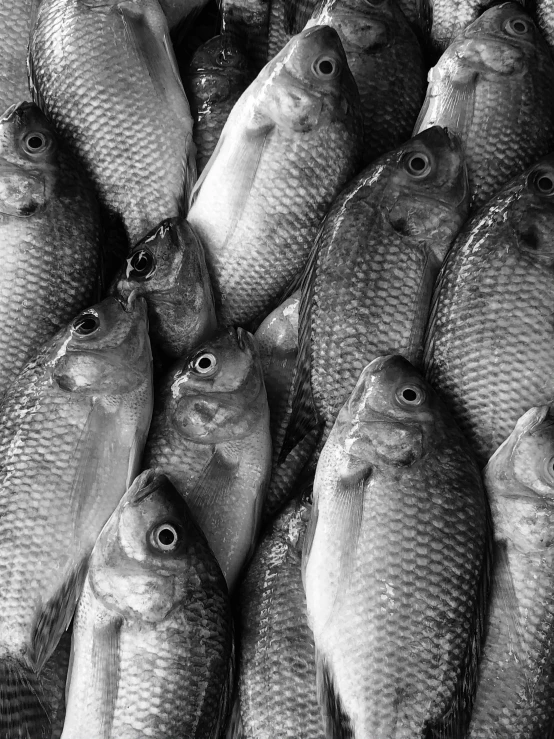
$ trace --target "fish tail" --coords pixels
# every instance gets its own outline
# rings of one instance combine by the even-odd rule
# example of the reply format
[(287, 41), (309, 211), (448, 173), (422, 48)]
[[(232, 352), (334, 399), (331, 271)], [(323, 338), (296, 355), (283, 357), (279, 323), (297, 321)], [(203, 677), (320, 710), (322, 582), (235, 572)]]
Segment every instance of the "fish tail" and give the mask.
[(46, 739), (50, 737), (51, 730), (49, 718), (40, 698), (41, 691), (39, 679), (36, 673), (25, 664), (10, 657), (0, 659), (0, 739)]

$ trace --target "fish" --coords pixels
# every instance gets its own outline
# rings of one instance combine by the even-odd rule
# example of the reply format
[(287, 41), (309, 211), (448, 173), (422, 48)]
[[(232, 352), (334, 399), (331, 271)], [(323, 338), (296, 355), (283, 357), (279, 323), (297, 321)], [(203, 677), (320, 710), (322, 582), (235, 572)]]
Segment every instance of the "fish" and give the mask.
[(347, 60), (360, 94), (364, 125), (364, 160), (366, 164), (397, 147), (409, 139), (425, 96), (426, 84), (426, 70), (419, 42), (395, 0), (326, 0), (314, 12), (306, 27), (317, 25), (329, 25), (337, 30), (344, 48)]
[(36, 18), (40, 0), (0, 0), (0, 27), (2, 31), (2, 54), (0, 60), (0, 110), (4, 111), (11, 105), (18, 101), (31, 100), (27, 71), (27, 52), (30, 33)]
[(298, 494), (270, 524), (262, 537), (238, 591), (238, 630), (240, 634), (240, 658), (238, 667), (240, 706), (245, 739), (324, 739), (323, 725), (317, 700), (315, 657), (313, 637), (307, 622), (306, 603), (301, 574), (302, 548), (310, 514), (310, 487)]
[(140, 459), (146, 438), (152, 411), (151, 353), (147, 330), (147, 311), (144, 299), (131, 297), (126, 305), (111, 297), (77, 315), (68, 326), (60, 331), (22, 371), (9, 388), (0, 407), (0, 659), (0, 737), (13, 737), (13, 725), (19, 726), (20, 735), (41, 739), (49, 738), (49, 720), (42, 706), (41, 673), (71, 620), (84, 580), (87, 559), (101, 530), (139, 469)]
[(402, 356), (392, 355), (377, 358), (363, 370), (352, 394), (340, 412), (318, 461), (313, 490), (314, 500), (303, 551), (303, 570), (309, 623), (315, 643), (318, 696), (327, 737), (350, 736), (378, 739), (393, 737), (464, 736), (473, 698), (490, 570), (486, 501), (479, 468), (466, 441), (445, 407), (418, 371)]
[(554, 395), (553, 361), (554, 329), (551, 318), (554, 307), (554, 249), (551, 236), (554, 225), (554, 156), (549, 154), (512, 181), (476, 215), (466, 224), (450, 250), (436, 285), (429, 322), (426, 330), (424, 362), (426, 377), (447, 404), (483, 466), (512, 431), (517, 421), (528, 408), (551, 402)]
[(269, 19), (271, 0), (220, 0), (222, 35), (231, 38), (235, 44), (243, 50), (247, 57), (253, 71), (257, 73), (263, 68), (270, 59), (268, 51)]
[(60, 143), (51, 125), (37, 106), (27, 101), (11, 105), (0, 118), (0, 242), (2, 246), (3, 267), (0, 277), (0, 318), (3, 328), (0, 344), (0, 398), (28, 361), (36, 355), (44, 343), (50, 339), (80, 311), (95, 302), (98, 290), (101, 228), (99, 208), (90, 183), (84, 173)]
[(554, 10), (548, 0), (534, 0), (534, 16), (537, 24), (541, 32), (548, 43), (551, 49), (554, 47)]
[(511, 434), (493, 455), (484, 471), (484, 480), (492, 510), (495, 544), (493, 582), (486, 640), (480, 665), (478, 688), (468, 736), (472, 739), (514, 739), (522, 737), (538, 739), (550, 736), (554, 722), (554, 691), (552, 653), (554, 641), (554, 504), (554, 415), (551, 405), (530, 408), (517, 422)]
[(261, 514), (271, 467), (271, 440), (269, 424), (269, 412), (261, 367), (254, 339), (247, 331), (239, 328), (222, 330), (173, 364), (162, 379), (156, 391), (154, 412), (142, 466), (163, 472), (185, 499), (196, 521), (203, 531), (220, 565), (231, 593), (244, 562), (251, 556), (259, 531)]
[(165, 220), (133, 247), (112, 286), (111, 293), (125, 300), (133, 293), (144, 297), (148, 305), (149, 329), (152, 345), (156, 347), (168, 358), (178, 358), (209, 337), (218, 329), (213, 296), (202, 244), (185, 218)]
[(359, 97), (337, 31), (321, 25), (298, 34), (262, 71), (237, 102), (226, 123), (215, 151), (198, 181), (188, 218), (204, 245), (220, 320), (230, 325), (247, 326), (258, 317), (264, 318), (280, 302), (279, 298), (306, 263), (321, 220), (340, 190), (357, 171), (362, 153), (363, 136)]
[(285, 453), (315, 428), (320, 430), (319, 452), (341, 408), (353, 390), (364, 367), (375, 358), (389, 352), (401, 354), (418, 366), (423, 360), (423, 340), (435, 281), (446, 253), (467, 217), (469, 204), (469, 189), (463, 151), (458, 137), (439, 127), (432, 127), (370, 165), (348, 185), (334, 203), (322, 226), (303, 277), (300, 308), (298, 369), (294, 381), (293, 409), (284, 447)]
[(68, 682), (68, 704), (62, 739), (141, 737), (154, 736), (159, 738), (218, 739), (226, 718), (233, 671), (233, 624), (227, 586), (217, 561), (182, 497), (164, 475), (147, 470), (137, 477), (100, 533), (91, 556), (85, 583), (75, 617), (72, 650), (73, 659)]
[(123, 224), (131, 247), (164, 219), (186, 215), (190, 193), (196, 180), (196, 151), (193, 141), (193, 121), (169, 37), (167, 22), (157, 0), (42, 0), (30, 45), (29, 61), (33, 96), (75, 156), (85, 167), (112, 222)]
[(414, 130), (418, 133), (433, 125), (441, 125), (460, 135), (465, 149), (472, 198), (471, 207), (474, 212), (500, 190), (508, 181), (554, 148), (554, 62), (548, 46), (530, 17), (517, 2), (506, 2), (489, 9), (457, 36), (430, 72), (427, 96)]
[(199, 47), (191, 59), (183, 81), (194, 119), (194, 141), (197, 149), (196, 160), (198, 174), (201, 174), (215, 149), (223, 128), (232, 109), (239, 98), (255, 77), (248, 58), (239, 45), (230, 34), (223, 34), (210, 39)]

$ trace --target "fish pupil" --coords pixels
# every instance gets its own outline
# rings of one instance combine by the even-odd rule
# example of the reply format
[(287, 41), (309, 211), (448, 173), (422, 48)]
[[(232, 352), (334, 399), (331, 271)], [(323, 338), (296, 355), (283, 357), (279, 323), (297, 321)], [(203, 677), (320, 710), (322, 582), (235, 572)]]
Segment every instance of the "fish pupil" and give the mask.
[(327, 76), (332, 74), (334, 70), (334, 66), (332, 62), (328, 60), (322, 60), (319, 64), (319, 70), (323, 75)]
[(209, 357), (203, 357), (199, 359), (198, 364), (199, 368), (205, 370), (209, 369), (211, 366), (211, 361)]
[(416, 156), (411, 159), (410, 164), (411, 168), (418, 173), (423, 171), (426, 166), (425, 160), (421, 157)]
[(402, 397), (408, 402), (413, 402), (417, 400), (417, 394), (413, 389), (407, 388), (402, 392)]
[(170, 528), (164, 528), (159, 531), (158, 536), (160, 543), (164, 546), (171, 546), (175, 541), (175, 534)]
[(554, 184), (553, 180), (549, 177), (544, 175), (539, 178), (537, 182), (537, 186), (540, 191), (544, 193), (548, 193), (552, 192), (554, 188)]
[(133, 270), (140, 274), (144, 274), (150, 270), (152, 266), (152, 258), (148, 253), (144, 251), (139, 251), (133, 258), (131, 264)]
[(527, 29), (527, 28), (526, 24), (522, 21), (514, 21), (512, 25), (513, 28), (516, 32), (521, 33), (525, 33)]
[(74, 323), (74, 329), (78, 334), (83, 335), (87, 335), (93, 333), (97, 329), (98, 325), (98, 320), (93, 316), (87, 316), (77, 319)]
[(36, 150), (41, 148), (44, 144), (44, 139), (38, 135), (34, 135), (29, 137), (27, 141), (27, 145), (32, 149)]

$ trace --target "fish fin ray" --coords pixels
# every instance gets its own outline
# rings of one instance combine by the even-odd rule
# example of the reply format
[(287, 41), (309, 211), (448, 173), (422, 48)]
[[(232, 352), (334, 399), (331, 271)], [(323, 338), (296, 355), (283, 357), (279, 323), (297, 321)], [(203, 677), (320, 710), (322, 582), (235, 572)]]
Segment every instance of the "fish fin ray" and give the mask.
[(26, 665), (12, 658), (5, 658), (0, 661), (0, 739), (50, 739), (51, 733), (50, 719), (42, 702), (39, 679), (35, 672)]
[(100, 695), (103, 708), (101, 720), (102, 732), (102, 739), (110, 739), (119, 685), (119, 648), (121, 620), (113, 618), (103, 624), (96, 624), (93, 633), (91, 656), (92, 679), (95, 687), (91, 689), (96, 695)]
[(326, 739), (354, 739), (354, 731), (350, 720), (343, 708), (340, 696), (335, 689), (332, 672), (325, 658), (316, 647), (315, 653), (316, 671), (316, 687), (319, 705), (321, 709), (324, 731)]
[(312, 16), (314, 3), (307, 0), (284, 0), (284, 26), (285, 32), (289, 35), (295, 35), (301, 32)]
[(209, 508), (215, 505), (218, 499), (225, 498), (234, 481), (239, 467), (239, 460), (229, 460), (216, 448), (191, 491), (187, 495), (187, 501), (193, 509), (198, 507)]

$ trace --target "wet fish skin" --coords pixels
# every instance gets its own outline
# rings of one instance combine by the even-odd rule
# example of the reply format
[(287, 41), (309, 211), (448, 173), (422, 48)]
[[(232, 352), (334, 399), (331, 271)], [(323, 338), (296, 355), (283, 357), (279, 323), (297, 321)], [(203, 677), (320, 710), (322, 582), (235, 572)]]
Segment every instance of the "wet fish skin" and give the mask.
[(30, 47), (30, 67), (34, 97), (78, 159), (82, 162), (96, 187), (102, 203), (114, 219), (122, 219), (131, 245), (164, 220), (186, 213), (190, 192), (196, 179), (195, 150), (192, 137), (193, 122), (172, 49), (166, 20), (157, 0), (42, 0)]
[(431, 315), (426, 332), (424, 361), (427, 379), (440, 394), (471, 444), (482, 467), (511, 432), (518, 419), (528, 408), (550, 402), (553, 393), (552, 364), (553, 328), (550, 316), (554, 304), (553, 253), (551, 234), (554, 223), (554, 158), (551, 154), (513, 180), (472, 219), (468, 222), (452, 247), (436, 285)]
[(36, 15), (40, 0), (0, 0), (0, 28), (2, 28), (2, 53), (0, 61), (0, 110), (4, 111), (16, 101), (31, 100), (27, 72), (27, 54), (29, 37)]
[(233, 107), (255, 76), (248, 59), (238, 42), (229, 34), (223, 34), (207, 40), (196, 52), (190, 62), (183, 81), (191, 107), (194, 123), (194, 139), (197, 150), (196, 160), (198, 175), (202, 172), (215, 149), (223, 128)]
[(554, 721), (554, 684), (552, 680), (552, 647), (554, 639), (554, 555), (552, 551), (554, 528), (554, 416), (549, 405), (529, 409), (519, 420), (510, 436), (493, 455), (484, 472), (485, 483), (492, 511), (496, 550), (492, 596), (489, 614), (487, 636), (480, 666), (480, 677), (469, 735), (470, 739), (480, 739), (485, 736), (495, 739), (539, 739), (550, 735)]
[(100, 534), (91, 557), (86, 581), (76, 614), (73, 641), (73, 663), (69, 681), (68, 706), (62, 739), (93, 737), (138, 739), (148, 735), (170, 739), (218, 739), (226, 718), (231, 687), (233, 641), (231, 612), (225, 580), (204, 536), (195, 523), (183, 499), (165, 476), (146, 471), (137, 478)]
[(253, 337), (242, 329), (224, 329), (179, 360), (170, 368), (157, 390), (154, 414), (143, 461), (143, 466), (163, 471), (185, 499), (195, 519), (204, 532), (225, 576), (230, 592), (244, 562), (251, 555), (259, 531), (261, 512), (269, 479), (271, 460), (271, 441), (269, 425), (269, 412), (260, 363)]
[(508, 181), (554, 148), (554, 61), (547, 45), (530, 17), (517, 2), (508, 2), (492, 7), (471, 24), (455, 39), (429, 74), (427, 96), (415, 128), (416, 133), (432, 125), (441, 125), (460, 135), (465, 149), (472, 199), (471, 207), (474, 211), (490, 199)]
[(467, 724), (476, 677), (474, 673), (486, 593), (486, 503), (479, 470), (465, 439), (434, 392), (407, 360), (397, 355), (377, 358), (363, 372), (355, 389), (339, 415), (318, 462), (314, 486), (314, 502), (303, 555), (304, 578), (309, 622), (313, 632), (316, 651), (318, 693), (328, 737), (349, 736), (377, 739), (388, 737), (463, 736)]
[[(189, 218), (203, 242), (221, 319), (232, 325), (247, 325), (259, 316), (263, 318), (279, 302), (279, 297), (304, 266), (321, 220), (336, 195), (357, 169), (361, 157), (362, 135), (359, 99), (338, 34), (330, 27), (313, 27), (302, 32), (266, 66), (237, 102), (225, 126), (217, 149), (199, 181)], [(312, 65), (319, 60), (324, 62), (323, 71)], [(216, 221), (212, 216), (214, 209), (221, 215)]]
[(75, 162), (59, 144), (52, 127), (38, 108), (33, 103), (20, 103), (9, 108), (0, 119), (0, 240), (2, 244), (2, 271), (0, 275), (0, 318), (3, 328), (0, 344), (0, 397), (25, 365), (54, 334), (82, 309), (93, 303), (96, 296), (100, 238), (100, 217), (96, 200), (90, 184)]
[(534, 16), (538, 26), (551, 48), (554, 47), (554, 12), (551, 4), (546, 0), (535, 0), (534, 5)]
[(149, 330), (152, 343), (162, 351), (165, 357), (179, 358), (216, 331), (217, 325), (213, 295), (202, 245), (188, 222), (182, 219), (167, 219), (133, 247), (127, 258), (125, 267), (121, 269), (111, 290), (112, 294), (126, 300), (133, 291), (147, 299), (149, 319)]
[(254, 72), (259, 72), (271, 58), (268, 53), (269, 19), (271, 0), (222, 0), (221, 9), (222, 33), (229, 36), (246, 54)]
[(42, 708), (40, 673), (70, 621), (83, 581), (85, 564), (98, 534), (138, 470), (152, 410), (151, 354), (147, 331), (146, 303), (140, 298), (125, 306), (110, 297), (79, 315), (47, 344), (35, 360), (28, 364), (6, 393), (0, 412), (0, 583), (3, 595), (0, 607), (0, 678), (3, 692), (0, 713), (0, 736), (8, 737), (14, 721), (31, 737), (47, 737), (50, 730)]

